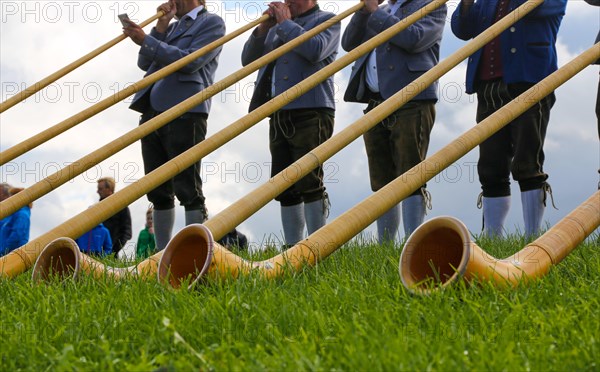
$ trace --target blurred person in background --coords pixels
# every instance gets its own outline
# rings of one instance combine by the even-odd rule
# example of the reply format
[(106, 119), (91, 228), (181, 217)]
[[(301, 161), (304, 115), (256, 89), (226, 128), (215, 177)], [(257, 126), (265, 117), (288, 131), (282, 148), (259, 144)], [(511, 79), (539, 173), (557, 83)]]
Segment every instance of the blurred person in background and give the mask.
[[(112, 250), (115, 258), (118, 258), (118, 254), (122, 249), (126, 243), (132, 236), (132, 227), (130, 211), (128, 207), (126, 207), (109, 218), (102, 223), (109, 231), (112, 243)], [(105, 177), (97, 180), (97, 192), (99, 195), (101, 201), (107, 198), (115, 192), (115, 180), (111, 177)]]
[[(24, 245), (29, 241), (30, 227), (30, 221), (32, 204), (24, 206), (11, 215), (5, 218), (0, 231), (0, 256), (6, 255), (15, 249)], [(25, 189), (22, 188), (11, 188), (9, 191), (9, 195), (14, 195)]]
[(112, 242), (109, 230), (101, 223), (75, 240), (80, 249), (80, 251), (89, 255), (100, 256), (106, 256), (112, 252)]
[[(1, 202), (9, 197), (10, 197), (10, 195), (9, 191), (12, 187), (10, 184), (6, 183), (0, 183), (0, 202)], [(5, 223), (6, 223), (8, 216), (0, 220), (0, 230)]]
[(150, 256), (155, 253), (156, 247), (153, 222), (153, 209), (151, 206), (146, 213), (146, 219), (145, 228), (139, 233), (136, 245), (136, 259), (144, 259)]

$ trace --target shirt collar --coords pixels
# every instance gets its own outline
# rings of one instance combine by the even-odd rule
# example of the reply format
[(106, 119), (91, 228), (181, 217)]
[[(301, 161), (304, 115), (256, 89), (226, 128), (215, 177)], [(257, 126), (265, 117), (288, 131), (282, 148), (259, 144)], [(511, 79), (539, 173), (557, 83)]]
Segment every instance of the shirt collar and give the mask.
[(388, 1), (389, 10), (391, 13), (395, 13), (404, 2), (406, 2), (406, 0), (398, 0), (394, 3), (393, 3), (390, 1)]
[(317, 3), (314, 7), (301, 14), (296, 17), (295, 18), (295, 19), (307, 16), (318, 11), (320, 9), (318, 4)]
[(199, 6), (193, 9), (181, 18), (187, 17), (186, 16), (192, 19), (193, 20), (195, 20), (200, 13), (204, 8), (204, 6), (203, 5), (199, 5)]

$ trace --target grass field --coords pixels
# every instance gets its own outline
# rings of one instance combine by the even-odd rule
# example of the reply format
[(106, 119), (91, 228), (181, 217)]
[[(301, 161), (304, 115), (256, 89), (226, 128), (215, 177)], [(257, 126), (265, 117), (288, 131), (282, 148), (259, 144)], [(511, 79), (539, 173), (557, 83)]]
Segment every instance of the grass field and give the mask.
[[(399, 247), (365, 244), (355, 241), (344, 246), (316, 267), (275, 280), (266, 280), (256, 276), (208, 282), (192, 291), (176, 291), (159, 284), (133, 279), (119, 282), (86, 278), (42, 285), (31, 284), (29, 272), (12, 280), (0, 280), (0, 340), (1, 370), (126, 370), (131, 371), (248, 370), (478, 370), (599, 370), (600, 306), (600, 257), (597, 237), (591, 237), (543, 279), (508, 290), (501, 290), (486, 284), (470, 286), (463, 283), (426, 297), (411, 295), (401, 284), (398, 273)], [(481, 241), (480, 245), (495, 257), (502, 258), (513, 254), (526, 244), (522, 239), (514, 237), (506, 240)], [(275, 252), (270, 250), (252, 258), (260, 259), (272, 256)]]

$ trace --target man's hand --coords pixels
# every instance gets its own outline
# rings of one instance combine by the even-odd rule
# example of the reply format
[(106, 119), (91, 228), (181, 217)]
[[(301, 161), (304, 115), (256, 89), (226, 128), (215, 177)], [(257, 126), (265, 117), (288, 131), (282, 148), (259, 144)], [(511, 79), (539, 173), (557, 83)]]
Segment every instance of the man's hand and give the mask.
[(127, 36), (131, 38), (137, 45), (142, 45), (143, 41), (146, 36), (146, 34), (141, 27), (132, 21), (130, 20), (124, 20), (124, 22), (128, 25), (124, 27), (123, 28), (123, 33)]
[(263, 22), (257, 27), (257, 31), (256, 36), (260, 37), (264, 36), (268, 33), (269, 29), (273, 27), (276, 23), (276, 21), (273, 13), (270, 7), (262, 14), (265, 15), (269, 15), (270, 17), (269, 19)]
[(364, 11), (368, 13), (373, 13), (378, 9), (379, 5), (383, 3), (383, 0), (360, 0), (362, 1), (366, 2), (365, 3)]
[(166, 3), (161, 4), (157, 9), (157, 12), (161, 11), (165, 14), (159, 18), (156, 27), (156, 31), (160, 33), (165, 33), (167, 29), (170, 22), (177, 13), (177, 5), (174, 0), (170, 0)]
[(280, 2), (273, 2), (269, 4), (269, 7), (273, 13), (277, 23), (280, 24), (286, 20), (290, 20), (292, 18), (290, 10), (288, 5), (285, 4)]

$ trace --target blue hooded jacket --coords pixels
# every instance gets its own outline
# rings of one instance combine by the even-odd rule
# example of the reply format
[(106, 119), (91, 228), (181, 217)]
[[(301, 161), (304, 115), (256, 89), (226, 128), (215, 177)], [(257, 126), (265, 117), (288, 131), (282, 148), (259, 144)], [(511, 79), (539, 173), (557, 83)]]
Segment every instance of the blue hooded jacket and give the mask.
[(103, 256), (112, 253), (112, 242), (109, 231), (102, 223), (75, 240), (81, 252), (99, 256)]
[(24, 245), (29, 241), (30, 223), (31, 210), (29, 206), (24, 206), (13, 214), (2, 220), (3, 224), (0, 229), (0, 256), (6, 255), (15, 249)]

